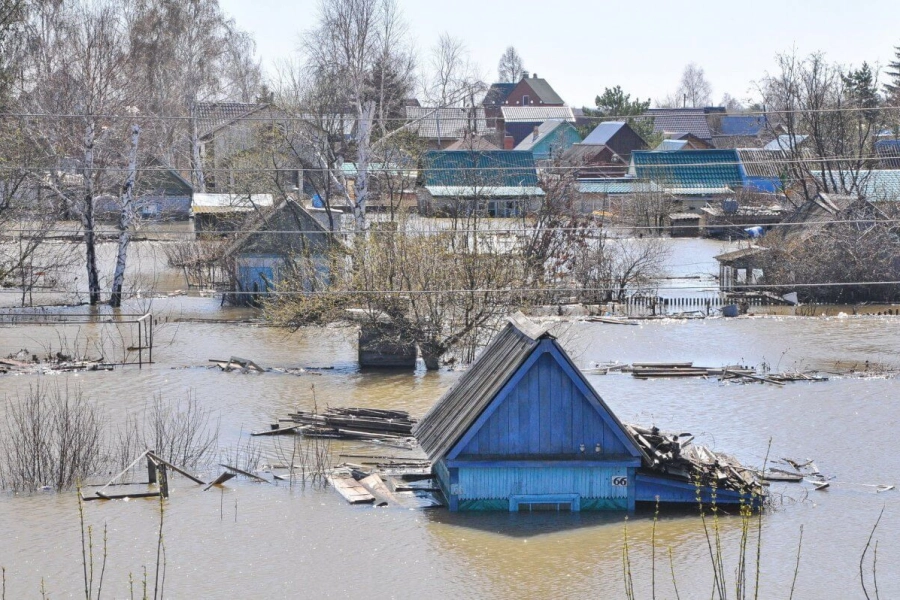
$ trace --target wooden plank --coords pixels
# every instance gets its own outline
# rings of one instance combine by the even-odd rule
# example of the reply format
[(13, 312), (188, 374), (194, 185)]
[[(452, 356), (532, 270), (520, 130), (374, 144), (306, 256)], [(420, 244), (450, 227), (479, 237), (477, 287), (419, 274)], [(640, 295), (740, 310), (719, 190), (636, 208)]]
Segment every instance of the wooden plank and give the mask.
[(375, 501), (375, 497), (370, 493), (357, 481), (351, 477), (328, 476), (328, 481), (348, 503), (352, 504), (371, 503)]
[(96, 493), (96, 496), (88, 496), (86, 497), (82, 495), (82, 499), (85, 501), (104, 500), (133, 499), (143, 498), (160, 497), (160, 492), (141, 492), (143, 493), (121, 494), (110, 494)]
[(233, 478), (235, 474), (228, 472), (224, 472), (206, 487), (203, 491), (206, 491), (212, 487), (218, 485), (220, 485)]
[(306, 427), (305, 425), (295, 425), (293, 426), (283, 427), (255, 432), (251, 432), (250, 436), (271, 436), (291, 434), (296, 433)]
[(221, 467), (225, 468), (258, 481), (266, 483), (271, 483), (266, 479), (252, 473), (227, 464), (219, 463)]
[(372, 474), (358, 482), (378, 501), (377, 505), (400, 504), (399, 500), (396, 498), (378, 474)]
[(150, 452), (147, 452), (147, 456), (149, 456), (154, 459), (154, 460), (167, 466), (178, 473), (197, 483), (201, 485), (206, 485), (206, 482), (205, 482), (191, 474)]

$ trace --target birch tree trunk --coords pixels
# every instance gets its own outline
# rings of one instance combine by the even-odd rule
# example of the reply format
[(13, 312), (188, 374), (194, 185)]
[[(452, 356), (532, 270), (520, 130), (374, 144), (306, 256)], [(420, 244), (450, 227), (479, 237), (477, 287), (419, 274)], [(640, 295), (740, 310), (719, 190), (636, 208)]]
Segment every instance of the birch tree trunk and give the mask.
[(195, 193), (206, 193), (206, 186), (202, 160), (200, 152), (200, 143), (197, 128), (197, 124), (196, 109), (193, 109), (191, 121), (191, 140), (192, 164), (194, 177)]
[(122, 294), (128, 247), (130, 240), (130, 227), (133, 222), (135, 210), (134, 203), (134, 189), (136, 176), (138, 148), (141, 130), (139, 125), (133, 125), (131, 132), (131, 146), (129, 156), (128, 174), (123, 189), (120, 217), (118, 227), (119, 233), (117, 256), (109, 305), (117, 308), (121, 306)]
[(356, 198), (352, 205), (357, 231), (364, 231), (366, 227), (366, 205), (368, 193), (368, 169), (370, 157), (371, 130), (376, 104), (372, 101), (364, 101), (359, 106), (357, 172), (355, 187)]
[(96, 140), (95, 131), (95, 125), (92, 119), (88, 119), (85, 129), (84, 144), (84, 168), (83, 172), (84, 186), (84, 195), (82, 206), (76, 208), (80, 215), (84, 232), (84, 239), (86, 250), (86, 264), (88, 281), (89, 303), (93, 306), (100, 302), (101, 294), (96, 255), (96, 243), (94, 213), (94, 145)]

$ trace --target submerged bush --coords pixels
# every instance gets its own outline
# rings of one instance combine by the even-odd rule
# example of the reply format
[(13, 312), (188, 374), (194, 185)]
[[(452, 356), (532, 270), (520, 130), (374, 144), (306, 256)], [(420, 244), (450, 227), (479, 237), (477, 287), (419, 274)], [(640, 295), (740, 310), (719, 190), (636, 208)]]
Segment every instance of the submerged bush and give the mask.
[(72, 487), (80, 478), (97, 471), (103, 462), (102, 440), (105, 423), (100, 411), (85, 398), (80, 388), (73, 388), (38, 384), (30, 387), (25, 395), (8, 398), (9, 403), (0, 436), (0, 482), (3, 488), (15, 491), (31, 491), (47, 486), (60, 490)]

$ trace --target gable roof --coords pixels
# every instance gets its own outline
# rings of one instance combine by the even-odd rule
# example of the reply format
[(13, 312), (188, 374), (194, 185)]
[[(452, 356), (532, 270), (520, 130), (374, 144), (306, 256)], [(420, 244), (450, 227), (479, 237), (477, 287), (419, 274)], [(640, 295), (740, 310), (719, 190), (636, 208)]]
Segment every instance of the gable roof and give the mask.
[(874, 201), (884, 201), (895, 202), (900, 201), (900, 170), (894, 170), (880, 169), (878, 170), (872, 170), (862, 178), (862, 195), (868, 199)]
[(525, 77), (517, 83), (517, 86), (523, 82), (527, 83), (536, 97), (538, 101), (546, 105), (561, 105), (565, 103), (545, 79), (532, 76), (530, 77)]
[(496, 83), (493, 83), (488, 90), (481, 104), (484, 106), (497, 106), (502, 105), (513, 90), (518, 84), (517, 82), (508, 83), (506, 82), (500, 82)]
[(680, 151), (684, 150), (688, 145), (688, 140), (681, 139), (679, 140), (672, 139), (663, 140), (654, 150), (657, 151)]
[(529, 123), (542, 123), (548, 120), (563, 120), (575, 123), (576, 120), (571, 108), (564, 106), (503, 106), (501, 109), (503, 118), (506, 123), (526, 122)]
[(644, 117), (653, 119), (655, 133), (671, 134), (676, 133), (690, 133), (705, 141), (712, 141), (712, 135), (704, 109), (650, 109), (644, 113)]
[(793, 136), (794, 140), (792, 142), (792, 136), (789, 134), (781, 134), (763, 147), (764, 150), (783, 151), (788, 151), (794, 149), (794, 141), (798, 148), (809, 136), (801, 134), (796, 134)]
[(479, 151), (475, 150), (456, 150), (454, 151), (428, 151), (422, 155), (422, 178), (424, 187), (485, 187), (530, 188), (539, 186), (532, 152), (498, 150)]
[(642, 179), (654, 180), (672, 193), (702, 193), (700, 189), (710, 193), (744, 185), (736, 150), (694, 150), (690, 151), (661, 152), (637, 151), (632, 154), (632, 175)]
[[(285, 199), (273, 210), (262, 213), (248, 229), (230, 244), (222, 256), (228, 257), (235, 253), (243, 250), (254, 238), (268, 234), (269, 224), (277, 221), (278, 213), (284, 211), (291, 214), (293, 223), (297, 230), (294, 234), (281, 231), (282, 225), (276, 224), (277, 233), (273, 234), (281, 239), (294, 235), (309, 237), (316, 236), (327, 244), (337, 241), (330, 231), (297, 202), (292, 199)], [(290, 250), (291, 244), (278, 244), (285, 250)]]
[(573, 128), (573, 126), (567, 122), (562, 120), (548, 120), (541, 124), (537, 129), (537, 136), (531, 135), (524, 138), (515, 148), (516, 151), (529, 151), (546, 139), (558, 129), (562, 126)]
[(588, 145), (606, 145), (612, 137), (616, 135), (626, 124), (626, 122), (610, 121), (598, 124), (588, 135), (582, 143)]
[(718, 134), (726, 136), (755, 136), (764, 130), (767, 122), (765, 115), (726, 115), (721, 117)]
[(414, 428), (413, 432), (421, 446), (433, 461), (443, 458), (473, 427), (498, 394), (523, 366), (543, 340), (551, 341), (579, 380), (617, 426), (623, 440), (635, 456), (647, 457), (625, 428), (590, 385), (545, 327), (536, 325), (521, 314), (510, 317), (506, 325), (483, 351), (472, 365), (438, 401)]
[(427, 139), (455, 140), (463, 137), (473, 124), (476, 133), (485, 133), (488, 129), (484, 108), (476, 108), (473, 115), (472, 109), (458, 108), (441, 108), (414, 106), (405, 106), (405, 112), (408, 122), (405, 127), (417, 133), (419, 137)]
[(197, 133), (200, 138), (206, 137), (219, 129), (240, 119), (267, 108), (269, 104), (231, 102), (200, 102), (194, 106), (193, 116), (197, 124)]

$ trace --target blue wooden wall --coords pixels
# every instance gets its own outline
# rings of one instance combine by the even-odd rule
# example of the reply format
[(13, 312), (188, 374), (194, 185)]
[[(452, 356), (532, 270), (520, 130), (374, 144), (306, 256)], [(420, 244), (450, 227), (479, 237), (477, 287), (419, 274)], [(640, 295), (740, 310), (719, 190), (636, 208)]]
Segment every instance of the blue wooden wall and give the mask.
[(586, 498), (616, 498), (628, 500), (628, 486), (613, 485), (616, 479), (628, 477), (629, 467), (494, 467), (492, 468), (460, 468), (459, 473), (459, 482), (458, 495), (461, 500), (476, 499), (494, 499), (507, 498), (511, 495), (534, 495), (577, 494)]
[[(507, 390), (504, 397), (497, 396), (499, 403), (471, 439), (451, 455), (463, 460), (490, 455), (494, 456), (543, 457), (564, 455), (577, 458), (598, 459), (610, 456), (631, 456), (633, 451), (627, 448), (610, 426), (617, 424), (602, 414), (605, 410), (587, 397), (551, 351), (544, 351), (511, 389)], [(586, 448), (581, 454), (581, 444)], [(600, 453), (595, 452), (599, 445)]]

